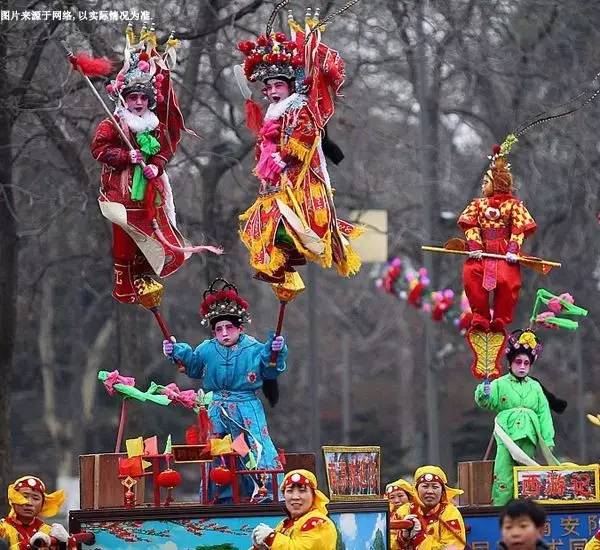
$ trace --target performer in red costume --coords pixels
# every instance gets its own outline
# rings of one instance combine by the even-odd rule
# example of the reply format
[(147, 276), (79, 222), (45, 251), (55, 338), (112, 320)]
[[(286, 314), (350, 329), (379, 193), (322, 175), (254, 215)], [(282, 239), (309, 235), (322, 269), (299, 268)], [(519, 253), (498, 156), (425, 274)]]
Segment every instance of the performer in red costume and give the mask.
[[(511, 323), (521, 287), (521, 270), (517, 259), (524, 239), (535, 231), (536, 223), (523, 203), (513, 195), (513, 179), (505, 154), (496, 146), (490, 167), (484, 176), (482, 188), (483, 198), (475, 199), (466, 207), (458, 220), (458, 224), (465, 233), (469, 247), (470, 253), (463, 270), (463, 282), (473, 315), (472, 326), (486, 331), (501, 332)], [(505, 260), (480, 257), (482, 252), (505, 255)], [(492, 302), (493, 318), (490, 309), (490, 292), (494, 293)]]
[[(282, 283), (285, 279), (285, 272), (294, 272), (294, 267), (312, 261), (326, 268), (334, 267), (341, 276), (357, 274), (361, 261), (349, 242), (363, 231), (338, 218), (333, 199), (333, 192), (325, 156), (337, 163), (344, 155), (327, 140), (325, 126), (334, 114), (335, 99), (345, 79), (344, 64), (339, 54), (321, 42), (321, 32), (317, 14), (314, 19), (308, 13), (304, 29), (291, 18), (289, 22), (292, 33), (291, 41), (283, 32), (271, 33), (271, 27), (278, 4), (265, 33), (253, 41), (242, 41), (238, 46), (245, 56), (244, 73), (249, 82), (263, 81), (263, 93), (270, 103), (263, 120), (258, 105), (247, 102), (248, 125), (258, 133), (254, 173), (260, 181), (257, 200), (241, 215), (240, 236), (250, 255), (250, 264), (256, 271), (255, 278), (272, 283)], [(240, 81), (243, 89), (248, 87)]]
[[(124, 65), (114, 81), (106, 87), (109, 95), (117, 104), (113, 119), (109, 118), (102, 121), (96, 130), (91, 147), (92, 156), (102, 164), (99, 204), (102, 214), (113, 223), (114, 298), (123, 303), (136, 303), (137, 297), (134, 282), (137, 278), (154, 273), (162, 278), (171, 275), (180, 267), (193, 250), (185, 247), (186, 243), (177, 229), (171, 186), (165, 168), (176, 151), (182, 130), (187, 131), (171, 84), (169, 67), (177, 40), (169, 39), (164, 55), (157, 52), (154, 32), (143, 29), (138, 41), (130, 25), (127, 31), (127, 45)], [(119, 125), (129, 144), (117, 129), (115, 122)]]

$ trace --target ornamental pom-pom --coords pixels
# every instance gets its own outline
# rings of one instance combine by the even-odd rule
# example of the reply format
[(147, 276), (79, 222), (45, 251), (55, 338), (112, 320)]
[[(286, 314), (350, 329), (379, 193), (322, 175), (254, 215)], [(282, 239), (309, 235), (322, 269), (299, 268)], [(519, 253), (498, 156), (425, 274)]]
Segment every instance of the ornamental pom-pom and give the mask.
[(500, 154), (501, 150), (501, 146), (498, 144), (494, 144), (492, 150), (493, 155), (495, 156)]
[(148, 52), (143, 52), (139, 54), (139, 61), (144, 61), (148, 62), (149, 60), (149, 55), (146, 53)]
[(283, 43), (287, 41), (287, 37), (285, 33), (281, 32), (277, 32), (275, 35), (275, 40), (281, 43)]
[(106, 91), (109, 95), (113, 95), (115, 93), (115, 89), (113, 85), (112, 84), (108, 84), (106, 87)]
[(148, 72), (150, 69), (150, 64), (146, 61), (141, 60), (138, 64), (138, 68), (143, 72)]
[(247, 56), (248, 55), (255, 49), (256, 45), (253, 41), (251, 41), (245, 40), (247, 41), (242, 41), (238, 43), (238, 49)]
[(260, 35), (259, 37), (258, 35), (257, 41), (256, 41), (258, 45), (263, 47), (267, 46), (270, 42), (269, 38), (268, 38), (264, 35)]
[(155, 80), (157, 84), (161, 84), (164, 80), (165, 77), (164, 76), (162, 73), (159, 73), (155, 75)]
[(95, 58), (85, 53), (78, 53), (80, 54), (70, 56), (69, 60), (74, 70), (78, 70), (88, 77), (99, 76), (107, 76), (112, 70), (112, 63), (109, 59), (104, 57), (100, 58)]
[(290, 52), (294, 51), (297, 47), (297, 45), (295, 42), (291, 41), (285, 41), (283, 44), (284, 48), (289, 52)]

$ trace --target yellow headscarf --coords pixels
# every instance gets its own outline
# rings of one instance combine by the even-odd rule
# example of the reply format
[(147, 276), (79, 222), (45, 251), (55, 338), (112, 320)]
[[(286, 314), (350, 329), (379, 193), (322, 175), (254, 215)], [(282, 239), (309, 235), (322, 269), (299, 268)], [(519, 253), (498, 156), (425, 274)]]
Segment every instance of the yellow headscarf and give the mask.
[[(441, 502), (451, 502), (457, 496), (463, 494), (463, 490), (456, 488), (449, 487), (447, 484), (447, 477), (444, 471), (439, 466), (427, 465), (419, 468), (415, 471), (414, 478), (414, 485), (416, 490), (420, 482), (431, 482), (433, 481), (441, 483), (444, 489), (442, 496)], [(415, 491), (415, 497), (421, 506), (423, 504), (419, 498), (418, 491)]]
[(402, 490), (411, 498), (415, 498), (415, 488), (407, 481), (401, 478), (397, 480), (390, 483), (386, 485), (384, 497), (388, 498), (388, 495), (398, 489)]
[(313, 504), (311, 509), (316, 509), (325, 515), (329, 514), (328, 513), (326, 506), (330, 500), (317, 488), (317, 480), (315, 475), (310, 471), (303, 469), (291, 470), (286, 474), (280, 486), (280, 489), (283, 494), (286, 487), (293, 484), (305, 485), (311, 487), (314, 493), (314, 497)]
[(8, 486), (8, 500), (11, 507), (10, 515), (15, 517), (14, 505), (25, 505), (29, 500), (18, 490), (22, 488), (27, 487), (42, 494), (44, 499), (40, 515), (46, 517), (52, 517), (58, 514), (65, 499), (65, 495), (63, 490), (59, 490), (52, 493), (46, 493), (46, 488), (44, 483), (38, 478), (34, 476), (28, 475), (20, 478)]

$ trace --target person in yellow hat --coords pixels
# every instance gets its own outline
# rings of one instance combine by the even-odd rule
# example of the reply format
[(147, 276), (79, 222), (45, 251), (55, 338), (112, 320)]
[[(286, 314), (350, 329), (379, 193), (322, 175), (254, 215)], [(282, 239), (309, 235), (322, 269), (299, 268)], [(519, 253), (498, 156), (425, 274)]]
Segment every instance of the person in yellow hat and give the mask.
[(399, 507), (403, 505), (414, 501), (415, 490), (411, 483), (401, 478), (386, 485), (384, 497), (389, 501), (389, 508), (391, 514)]
[(466, 533), (463, 519), (458, 509), (452, 502), (453, 498), (462, 494), (462, 490), (449, 487), (447, 483), (447, 477), (443, 470), (437, 466), (427, 465), (417, 469), (414, 476), (416, 492), (414, 502), (404, 504), (393, 513), (390, 521), (393, 525), (394, 520), (409, 520), (414, 525), (407, 529), (390, 529), (391, 542), (390, 546), (391, 550), (406, 549), (417, 550), (440, 550), (444, 548), (451, 547), (457, 550), (463, 550), (466, 545)]
[(291, 547), (295, 550), (336, 550), (337, 534), (336, 529), (333, 523), (328, 517), (326, 506), (329, 500), (317, 487), (317, 481), (315, 475), (308, 470), (298, 469), (287, 473), (280, 487), (283, 494), (288, 517), (277, 525), (274, 529), (263, 523), (259, 524), (253, 531), (252, 536), (253, 548), (257, 550), (269, 549), (278, 550), (287, 550)]
[(47, 493), (45, 485), (40, 479), (34, 476), (28, 475), (18, 479), (8, 487), (8, 500), (11, 508), (9, 514), (0, 521), (0, 539), (6, 542), (10, 550), (25, 550), (34, 546), (45, 548), (53, 547), (53, 540), (68, 544), (68, 549), (77, 548), (76, 544), (70, 538), (68, 533), (64, 527), (57, 523), (50, 525), (45, 523), (40, 517), (53, 517), (58, 513), (65, 499), (64, 491), (60, 490), (52, 493)]
[(584, 550), (600, 550), (600, 529), (599, 529), (592, 538), (588, 540), (584, 548)]

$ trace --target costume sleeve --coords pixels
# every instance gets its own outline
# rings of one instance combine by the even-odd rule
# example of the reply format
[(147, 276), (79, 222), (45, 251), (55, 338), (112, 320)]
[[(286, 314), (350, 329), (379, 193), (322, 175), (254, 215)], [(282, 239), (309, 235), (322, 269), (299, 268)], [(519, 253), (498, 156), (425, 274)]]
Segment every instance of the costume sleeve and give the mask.
[[(281, 147), (280, 155), (285, 162), (288, 162), (294, 158), (304, 163), (313, 150), (313, 146), (315, 141), (319, 135), (318, 129), (312, 120), (309, 112), (307, 108), (303, 106), (294, 120), (294, 125), (291, 129), (291, 133), (289, 138), (285, 144)], [(284, 133), (289, 131), (290, 129), (284, 127)]]
[(160, 144), (160, 150), (157, 154), (152, 156), (147, 159), (147, 163), (155, 165), (159, 171), (157, 175), (161, 176), (164, 171), (166, 164), (170, 161), (174, 154), (172, 143), (167, 138), (166, 131), (166, 127), (161, 123), (159, 127), (159, 132), (157, 138)]
[(204, 346), (201, 343), (194, 351), (188, 343), (175, 343), (174, 345), (173, 360), (178, 359), (185, 365), (185, 374), (191, 378), (202, 378), (204, 375), (205, 366), (206, 362)]
[(511, 211), (511, 234), (508, 249), (509, 252), (518, 253), (525, 238), (534, 232), (536, 228), (536, 224), (533, 218), (521, 201), (518, 201), (513, 204)]
[(479, 200), (475, 198), (463, 211), (458, 220), (459, 227), (463, 230), (467, 239), (469, 250), (483, 250), (483, 243), (478, 220), (479, 208)]
[(101, 122), (96, 131), (91, 146), (91, 153), (94, 159), (111, 167), (122, 170), (130, 164), (129, 154), (128, 150), (122, 142), (117, 131), (109, 120), (105, 120)]
[[(414, 547), (414, 542), (409, 539), (404, 539), (402, 536), (402, 530), (389, 528), (389, 542), (390, 550), (407, 550)], [(407, 515), (411, 513), (410, 504), (408, 503), (397, 508), (390, 518), (390, 523), (396, 520), (401, 520)], [(421, 542), (424, 534), (424, 530), (421, 534), (420, 541), (416, 542)]]
[(541, 436), (548, 447), (554, 447), (554, 438), (555, 432), (551, 412), (547, 398), (546, 398), (538, 382), (534, 382), (535, 384), (538, 395), (538, 406), (536, 411), (540, 424)]
[(271, 354), (271, 347), (274, 337), (274, 332), (271, 332), (268, 337), (266, 342), (262, 346), (259, 358), (261, 375), (263, 379), (275, 379), (280, 374), (286, 370), (286, 360), (288, 352), (288, 348), (286, 344), (278, 354), (275, 367), (269, 366)]
[(452, 547), (458, 550), (462, 550), (465, 548), (466, 540), (466, 531), (463, 518), (459, 511), (456, 507), (449, 505), (443, 513), (440, 519), (440, 544), (441, 548)]
[(584, 550), (600, 550), (600, 530), (596, 532), (596, 533), (586, 544), (584, 548)]
[(277, 532), (273, 538), (267, 543), (272, 550), (335, 550), (337, 539), (337, 533), (333, 523), (329, 520), (318, 518), (309, 518), (300, 529), (300, 532), (292, 538), (281, 533)]
[(497, 380), (493, 380), (490, 385), (491, 393), (486, 399), (484, 392), (484, 382), (480, 383), (476, 388), (474, 397), (476, 405), (481, 408), (494, 411), (498, 409), (500, 388), (499, 389), (500, 384)]

